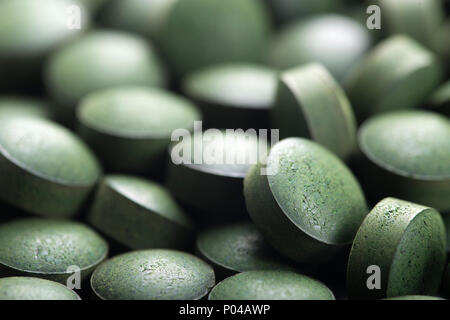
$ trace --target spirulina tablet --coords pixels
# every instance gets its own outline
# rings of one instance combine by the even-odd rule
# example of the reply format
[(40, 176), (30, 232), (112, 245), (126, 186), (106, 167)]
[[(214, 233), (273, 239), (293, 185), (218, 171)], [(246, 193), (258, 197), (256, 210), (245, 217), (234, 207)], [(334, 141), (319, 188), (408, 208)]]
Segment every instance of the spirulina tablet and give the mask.
[(0, 300), (80, 300), (80, 298), (74, 291), (59, 283), (43, 279), (32, 277), (8, 277), (0, 279)]
[(183, 248), (189, 245), (192, 239), (193, 228), (189, 218), (176, 203), (166, 189), (158, 184), (138, 177), (121, 175), (108, 175), (101, 182), (88, 217), (89, 222), (98, 229), (122, 244), (133, 249), (150, 248)]
[(443, 84), (439, 87), (436, 90), (431, 96), (431, 97), (428, 102), (428, 105), (431, 110), (441, 113), (449, 117), (450, 117), (450, 81), (447, 81), (447, 82)]
[(291, 266), (287, 265), (283, 259), (268, 245), (261, 234), (251, 222), (241, 222), (208, 228), (198, 235), (195, 247), (201, 257), (214, 266), (216, 273), (216, 277), (221, 278), (240, 272), (258, 270), (294, 270)]
[(82, 7), (82, 30), (72, 30), (67, 27), (67, 8), (74, 2), (67, 0), (41, 0), (37, 1), (27, 0), (1, 0), (0, 5), (0, 20), (2, 25), (0, 29), (0, 67), (2, 75), (0, 79), (0, 88), (22, 89), (29, 86), (35, 87), (40, 81), (40, 73), (43, 62), (52, 50), (77, 35), (89, 26), (89, 16)]
[(442, 65), (433, 53), (409, 37), (401, 35), (391, 37), (379, 43), (353, 70), (346, 81), (345, 88), (359, 120), (363, 120), (373, 114), (393, 110), (413, 108), (419, 106), (432, 92), (439, 84), (443, 76)]
[(135, 251), (117, 256), (101, 264), (94, 272), (91, 279), (91, 285), (94, 292), (100, 299), (107, 300), (195, 300), (203, 298), (215, 284), (214, 270), (207, 264), (191, 254), (170, 250), (154, 249), (148, 250)]
[(403, 296), (388, 298), (384, 300), (423, 300), (421, 301), (430, 300), (445, 300), (445, 299), (438, 297), (431, 296), (415, 295), (410, 295), (406, 296)]
[(384, 196), (392, 195), (403, 199), (430, 206), (440, 211), (444, 212), (450, 209), (450, 120), (444, 116), (435, 113), (424, 111), (397, 111), (378, 115), (366, 121), (359, 130), (359, 146), (365, 156), (366, 181), (373, 187), (375, 193)]
[(67, 278), (71, 276), (75, 271), (79, 271), (82, 279), (89, 275), (98, 264), (106, 258), (108, 251), (108, 245), (95, 231), (83, 224), (71, 221), (36, 218), (30, 218), (11, 221), (0, 225), (0, 261), (1, 275), (27, 275), (57, 281), (65, 284)]
[(68, 130), (57, 124), (43, 119), (28, 117), (0, 117), (0, 198), (10, 204), (32, 213), (42, 216), (64, 218), (72, 216), (77, 213), (99, 177), (101, 169), (94, 155), (82, 141)]
[(432, 295), (437, 292), (445, 266), (446, 256), (446, 242), (445, 227), (439, 212), (431, 208), (394, 198), (385, 198), (377, 204), (367, 216), (357, 233), (349, 256), (347, 276), (347, 287), (350, 299), (374, 299), (407, 295)]
[(197, 222), (202, 223), (224, 222), (236, 220), (242, 220), (248, 217), (246, 213), (245, 202), (242, 192), (242, 182), (252, 164), (256, 163), (258, 159), (266, 156), (269, 142), (248, 132), (232, 130), (228, 132), (215, 129), (210, 129), (202, 133), (196, 132), (192, 135), (183, 137), (171, 147), (167, 181), (168, 188), (181, 203), (197, 213)]
[(205, 126), (215, 128), (239, 128), (243, 129), (252, 128), (269, 128), (269, 123), (268, 114), (274, 103), (275, 92), (277, 80), (277, 75), (274, 69), (263, 66), (245, 63), (230, 63), (213, 66), (203, 69), (187, 76), (184, 81), (183, 88), (184, 93), (197, 102), (202, 109), (204, 117)]
[(274, 127), (280, 128), (280, 137), (290, 137), (295, 136), (308, 137), (321, 144), (343, 159), (348, 159), (354, 152), (356, 148), (356, 122), (351, 105), (341, 87), (324, 67), (318, 64), (308, 64), (283, 72), (280, 76), (273, 113)]
[(149, 172), (158, 168), (165, 156), (169, 145), (172, 132), (177, 129), (193, 130), (195, 120), (201, 120), (201, 115), (197, 108), (187, 100), (172, 93), (156, 88), (132, 87), (122, 87), (102, 90), (91, 94), (84, 98), (77, 110), (77, 118), (79, 123), (78, 131), (82, 138), (91, 146), (107, 169), (113, 172), (121, 172), (144, 173)]
[(339, 15), (332, 14), (328, 15), (321, 15), (301, 20), (286, 27), (280, 31), (271, 44), (269, 55), (269, 60), (270, 64), (280, 69), (287, 69), (295, 67), (302, 64), (316, 62), (324, 65), (338, 81), (342, 81), (350, 69), (370, 47), (371, 42), (369, 33), (365, 26), (350, 18)]
[(388, 34), (405, 34), (415, 39), (428, 48), (434, 49), (436, 44), (434, 40), (436, 34), (444, 21), (445, 13), (443, 1), (411, 0), (398, 0), (394, 1), (388, 0), (378, 0), (377, 3), (380, 7), (383, 17), (383, 23), (384, 25), (382, 30), (386, 29)]
[[(269, 17), (262, 2), (258, 0), (248, 0), (244, 1), (238, 0), (182, 0), (176, 2), (171, 8), (161, 29), (160, 42), (164, 53), (173, 69), (177, 74), (182, 75), (212, 65), (226, 62), (243, 61), (257, 62), (262, 61), (269, 34)], [(195, 16), (195, 23), (192, 23), (192, 16)]]
[(48, 119), (52, 118), (50, 106), (47, 102), (32, 98), (21, 97), (11, 96), (2, 96), (0, 99), (0, 117), (9, 116), (17, 116), (34, 117)]
[[(303, 138), (288, 138), (277, 143), (271, 150), (266, 164), (260, 163), (251, 168), (244, 181), (244, 193), (249, 213), (251, 218), (268, 241), (282, 254), (296, 261), (309, 264), (318, 264), (331, 260), (337, 252), (345, 245), (351, 243), (358, 228), (368, 211), (364, 195), (358, 182), (351, 172), (340, 159), (319, 144)], [(261, 168), (265, 166), (268, 175), (261, 175)]]
[(52, 97), (62, 109), (60, 113), (75, 108), (80, 99), (96, 90), (125, 85), (164, 86), (166, 81), (166, 77), (164, 69), (152, 46), (140, 37), (125, 33), (109, 31), (94, 31), (62, 47), (53, 54), (46, 67), (45, 74), (47, 89)]
[(330, 289), (320, 282), (306, 276), (289, 271), (250, 271), (235, 275), (224, 280), (219, 283), (214, 287), (209, 295), (209, 300), (335, 300), (334, 296)]
[(153, 39), (158, 39), (163, 24), (172, 7), (178, 0), (129, 0), (125, 1), (121, 0), (114, 0), (109, 2), (105, 8), (101, 13), (101, 17), (100, 19), (103, 25), (109, 28), (113, 28), (136, 33), (141, 35), (148, 36)]

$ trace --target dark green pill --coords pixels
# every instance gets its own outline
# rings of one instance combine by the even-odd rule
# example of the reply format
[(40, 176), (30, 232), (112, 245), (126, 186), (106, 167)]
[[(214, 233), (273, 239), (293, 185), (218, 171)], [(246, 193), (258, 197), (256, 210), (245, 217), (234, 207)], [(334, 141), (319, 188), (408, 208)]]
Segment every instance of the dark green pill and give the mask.
[(212, 65), (227, 62), (247, 61), (252, 62), (262, 61), (269, 34), (270, 24), (268, 15), (262, 2), (258, 0), (226, 0), (182, 0), (176, 2), (172, 7), (162, 27), (160, 40), (163, 51), (171, 66), (179, 76)]
[(422, 104), (439, 84), (443, 75), (443, 69), (441, 64), (433, 53), (415, 41), (403, 35), (390, 37), (379, 44), (366, 56), (352, 72), (346, 82), (346, 90), (351, 101), (357, 117), (361, 121), (373, 114), (393, 110), (413, 108)]
[(228, 63), (206, 68), (187, 76), (184, 81), (183, 88), (184, 93), (191, 98), (196, 101), (201, 108), (204, 115), (205, 126), (211, 128), (239, 128), (243, 129), (254, 128), (268, 128), (269, 124), (268, 115), (274, 103), (277, 76), (275, 70), (264, 66), (245, 63)]
[(430, 206), (444, 213), (450, 209), (450, 123), (449, 119), (441, 115), (425, 111), (397, 111), (375, 116), (364, 123), (359, 132), (359, 145), (369, 165), (365, 165), (367, 180), (382, 196), (392, 195), (403, 199)]
[(428, 300), (445, 300), (445, 299), (438, 297), (431, 296), (415, 295), (409, 295), (407, 296), (401, 296), (397, 297), (387, 298), (384, 300), (423, 300), (421, 301)]
[(443, 84), (439, 87), (436, 90), (431, 96), (431, 97), (428, 102), (428, 106), (429, 106), (431, 110), (438, 112), (447, 116), (450, 117), (450, 81), (447, 81), (447, 82)]
[(443, 1), (439, 0), (435, 0), (431, 1), (427, 0), (378, 0), (377, 3), (380, 7), (382, 14), (383, 31), (385, 27), (389, 34), (405, 34), (418, 41), (427, 47), (433, 50), (436, 45), (435, 41), (435, 36), (444, 21), (445, 13)]
[(138, 177), (119, 175), (109, 175), (104, 178), (98, 190), (88, 217), (89, 222), (98, 229), (122, 244), (133, 249), (152, 248), (183, 248), (189, 246), (193, 239), (193, 228), (189, 219), (173, 199), (166, 189), (158, 184)]
[(94, 272), (91, 279), (91, 285), (94, 292), (100, 299), (107, 300), (195, 300), (203, 298), (215, 284), (214, 271), (210, 266), (198, 258), (190, 254), (177, 251), (156, 249), (152, 250), (135, 251), (117, 256), (101, 264)]
[(306, 276), (289, 271), (248, 271), (228, 278), (219, 283), (214, 287), (209, 295), (209, 300), (335, 300), (334, 296), (330, 289), (320, 282)]
[(293, 270), (293, 268), (284, 263), (283, 259), (267, 244), (262, 236), (252, 223), (248, 222), (241, 222), (207, 229), (198, 235), (196, 243), (196, 248), (201, 257), (205, 258), (215, 268), (217, 277), (221, 275), (224, 277), (240, 272), (258, 270)]
[[(301, 138), (289, 138), (279, 142), (271, 150), (266, 164), (260, 163), (252, 167), (244, 180), (244, 193), (249, 213), (251, 218), (268, 241), (282, 254), (296, 261), (309, 264), (315, 264), (327, 262), (345, 245), (351, 243), (357, 230), (367, 213), (367, 207), (364, 195), (358, 182), (351, 172), (340, 159), (318, 144), (309, 140)], [(261, 169), (266, 166), (266, 175), (262, 174)]]
[(0, 279), (0, 300), (81, 300), (79, 296), (74, 291), (59, 283), (43, 279), (31, 277), (8, 277)]
[(178, 0), (111, 0), (101, 13), (101, 21), (107, 28), (113, 28), (136, 33), (157, 40), (163, 24), (172, 7)]
[(65, 284), (68, 277), (72, 275), (75, 270), (79, 270), (82, 279), (89, 275), (97, 265), (107, 257), (108, 245), (98, 234), (84, 224), (69, 221), (35, 218), (28, 218), (5, 223), (0, 226), (0, 262), (1, 275), (27, 275), (57, 281)]
[(18, 116), (42, 118), (47, 119), (51, 119), (51, 111), (50, 107), (47, 102), (32, 98), (19, 97), (13, 96), (2, 96), (0, 99), (0, 117), (9, 116)]
[(329, 149), (342, 159), (348, 159), (356, 150), (356, 122), (351, 105), (342, 89), (325, 68), (318, 64), (308, 64), (283, 72), (280, 76), (273, 115), (274, 125), (281, 130), (279, 135), (283, 138), (295, 136), (311, 138)]
[(75, 108), (80, 99), (86, 95), (100, 89), (126, 85), (159, 86), (164, 86), (166, 82), (166, 76), (163, 67), (152, 46), (143, 39), (126, 33), (107, 31), (94, 31), (72, 42), (55, 52), (50, 59), (46, 68), (46, 85), (51, 96), (60, 106), (62, 112)]
[(43, 119), (28, 117), (0, 117), (0, 198), (8, 203), (35, 214), (50, 217), (66, 218), (75, 215), (96, 183), (102, 170), (93, 154), (81, 140), (68, 130), (55, 123)]
[(201, 114), (194, 105), (185, 99), (162, 89), (138, 87), (121, 87), (117, 88), (107, 89), (92, 93), (82, 100), (77, 110), (77, 119), (79, 123), (78, 131), (83, 139), (89, 144), (99, 157), (102, 162), (110, 171), (117, 172), (145, 173), (154, 171), (161, 166), (171, 140), (171, 133), (177, 129), (185, 129), (192, 132), (195, 120), (201, 120)]
[(347, 276), (347, 288), (350, 299), (375, 299), (408, 295), (434, 295), (439, 288), (446, 261), (446, 240), (445, 229), (440, 213), (431, 208), (393, 198), (385, 198), (377, 204), (367, 216), (359, 229), (354, 241), (349, 258)]
[[(80, 30), (72, 30), (67, 27), (67, 8), (74, 3), (68, 0), (1, 0), (0, 5), (0, 69), (2, 75), (0, 79), (0, 89), (21, 89), (29, 87), (35, 87), (41, 81), (40, 76), (42, 66), (49, 53), (63, 43), (79, 34)], [(82, 8), (82, 30), (89, 26), (89, 16)]]
[(316, 62), (324, 65), (338, 81), (342, 81), (347, 74), (349, 70), (362, 55), (369, 49), (371, 42), (370, 36), (367, 29), (358, 22), (345, 16), (331, 14), (329, 15), (321, 15), (302, 20), (293, 24), (289, 25), (280, 31), (271, 44), (269, 59), (270, 64), (280, 69), (287, 69), (296, 67), (302, 64)]
[(252, 164), (256, 163), (259, 158), (267, 157), (267, 142), (248, 132), (233, 130), (228, 134), (217, 129), (210, 129), (202, 133), (196, 132), (191, 136), (183, 137), (180, 142), (173, 145), (170, 151), (171, 158), (168, 170), (167, 185), (176, 198), (184, 205), (198, 212), (197, 219), (199, 223), (212, 223), (242, 220), (248, 218), (245, 207), (245, 202), (242, 192), (242, 186), (243, 180)]

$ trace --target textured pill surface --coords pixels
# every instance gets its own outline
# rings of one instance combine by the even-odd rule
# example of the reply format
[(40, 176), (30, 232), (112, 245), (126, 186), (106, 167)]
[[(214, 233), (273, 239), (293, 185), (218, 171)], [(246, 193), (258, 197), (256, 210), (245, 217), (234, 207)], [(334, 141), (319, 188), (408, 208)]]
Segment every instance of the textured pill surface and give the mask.
[[(362, 224), (354, 240), (348, 262), (347, 285), (350, 299), (373, 299), (409, 295), (434, 295), (439, 288), (446, 258), (446, 237), (444, 224), (438, 212), (434, 209), (394, 198), (386, 198), (379, 202), (368, 215)], [(368, 276), (367, 270), (369, 266), (379, 266), (380, 290), (370, 290), (366, 283)]]
[(153, 250), (136, 251), (117, 256), (105, 262), (98, 267), (92, 276), (91, 281), (92, 288), (97, 296), (102, 299), (109, 300), (189, 300), (200, 299), (206, 295), (215, 283), (214, 272), (210, 266), (198, 258), (189, 254), (177, 251), (157, 249)]
[(325, 285), (318, 281), (303, 275), (288, 271), (250, 271), (235, 275), (224, 280), (214, 287), (209, 296), (209, 300), (334, 300), (334, 295)]
[(80, 300), (80, 297), (73, 291), (62, 284), (43, 279), (28, 277), (8, 277), (0, 279), (0, 300)]
[(108, 245), (98, 234), (88, 227), (80, 223), (61, 220), (30, 218), (17, 220), (0, 225), (0, 259), (0, 264), (16, 273), (25, 273), (44, 278), (55, 276), (70, 275), (69, 267), (78, 266), (82, 272), (95, 266), (107, 257)]
[(224, 268), (231, 273), (258, 270), (292, 270), (292, 267), (288, 266), (265, 241), (263, 237), (257, 230), (253, 224), (248, 222), (242, 222), (231, 224), (208, 229), (199, 234), (196, 244), (198, 252), (214, 265)]

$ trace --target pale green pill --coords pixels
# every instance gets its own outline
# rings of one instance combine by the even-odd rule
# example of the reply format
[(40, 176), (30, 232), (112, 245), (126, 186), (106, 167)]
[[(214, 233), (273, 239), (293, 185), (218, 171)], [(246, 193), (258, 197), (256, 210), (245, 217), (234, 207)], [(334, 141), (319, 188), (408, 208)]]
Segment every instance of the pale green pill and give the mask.
[(320, 282), (306, 276), (289, 271), (250, 271), (235, 275), (224, 280), (215, 286), (209, 295), (209, 300), (335, 300), (334, 296), (330, 289)]
[(342, 159), (347, 160), (356, 152), (356, 122), (351, 105), (343, 90), (334, 78), (321, 64), (308, 64), (285, 71), (280, 75), (273, 114), (274, 125), (279, 128), (281, 138), (296, 136), (301, 137), (307, 137), (321, 144), (333, 152)]
[(91, 146), (107, 169), (114, 172), (147, 173), (159, 169), (164, 158), (171, 140), (171, 136), (174, 130), (192, 132), (194, 127), (194, 121), (201, 120), (202, 116), (194, 104), (182, 97), (161, 89), (140, 87), (119, 87), (121, 88), (106, 89), (91, 94), (82, 100), (77, 110), (78, 130), (81, 137)]
[(227, 63), (206, 68), (188, 75), (183, 82), (183, 90), (185, 94), (197, 102), (201, 108), (204, 115), (204, 123), (207, 128), (239, 128), (243, 129), (254, 128), (269, 128), (269, 111), (273, 107), (277, 80), (277, 74), (275, 70), (265, 66), (247, 63)]
[(126, 85), (139, 85), (151, 87), (158, 86), (164, 86), (166, 82), (166, 75), (162, 65), (152, 46), (140, 37), (125, 33), (109, 31), (93, 31), (57, 50), (48, 61), (45, 74), (47, 89), (52, 97), (60, 107), (62, 115), (74, 109), (81, 98), (88, 94), (100, 89)]
[(286, 27), (279, 32), (271, 43), (268, 60), (271, 65), (280, 69), (284, 70), (296, 67), (303, 64), (316, 62), (325, 66), (338, 81), (342, 81), (350, 69), (370, 47), (371, 41), (367, 28), (358, 22), (352, 19), (341, 15), (330, 14), (328, 15), (320, 15), (300, 20)]
[(214, 271), (210, 266), (198, 258), (188, 253), (170, 250), (161, 250), (154, 249), (129, 252), (115, 257), (103, 263), (96, 269), (91, 278), (91, 286), (97, 297), (103, 300), (198, 300), (205, 296), (215, 284)]
[(442, 80), (443, 74), (443, 67), (435, 54), (414, 40), (404, 35), (398, 35), (385, 39), (380, 43), (354, 68), (346, 81), (345, 88), (353, 105), (357, 119), (361, 121), (374, 114), (394, 110), (415, 108), (424, 103), (429, 96)]
[(15, 275), (25, 275), (53, 280), (66, 284), (66, 280), (76, 272), (80, 272), (81, 279), (86, 278), (100, 262), (106, 258), (108, 253), (108, 245), (95, 231), (83, 224), (71, 221), (33, 218), (10, 221), (0, 225), (0, 262), (0, 272), (2, 276)]
[(74, 216), (80, 209), (101, 174), (101, 168), (93, 153), (81, 140), (70, 131), (55, 123), (35, 117), (0, 117), (0, 197), (3, 201), (27, 211), (38, 215), (57, 218), (66, 218)]
[(0, 300), (81, 300), (79, 296), (74, 291), (59, 283), (43, 279), (31, 277), (8, 277), (0, 279)]
[(180, 208), (166, 189), (158, 184), (138, 177), (121, 175), (109, 175), (104, 178), (99, 187), (88, 217), (89, 222), (98, 229), (121, 244), (133, 249), (154, 248), (187, 248), (193, 241), (193, 227), (191, 221), (184, 211)]

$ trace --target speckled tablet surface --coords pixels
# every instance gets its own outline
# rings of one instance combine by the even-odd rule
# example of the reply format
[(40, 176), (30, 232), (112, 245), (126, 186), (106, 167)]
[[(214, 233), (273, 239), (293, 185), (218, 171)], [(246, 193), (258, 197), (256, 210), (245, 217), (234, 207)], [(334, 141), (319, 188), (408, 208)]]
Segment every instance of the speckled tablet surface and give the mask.
[(31, 277), (8, 277), (0, 279), (0, 300), (80, 300), (80, 298), (74, 291), (59, 283), (43, 279)]

